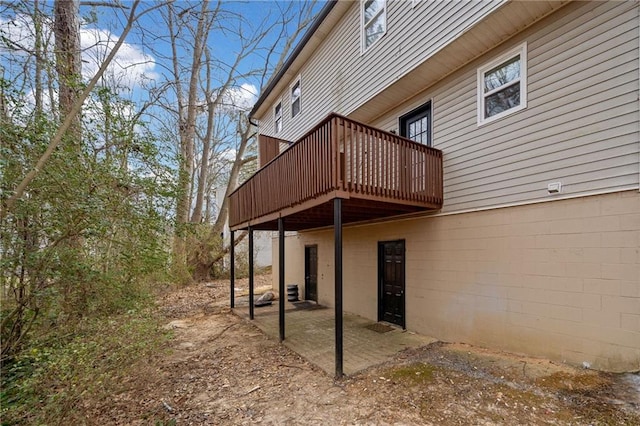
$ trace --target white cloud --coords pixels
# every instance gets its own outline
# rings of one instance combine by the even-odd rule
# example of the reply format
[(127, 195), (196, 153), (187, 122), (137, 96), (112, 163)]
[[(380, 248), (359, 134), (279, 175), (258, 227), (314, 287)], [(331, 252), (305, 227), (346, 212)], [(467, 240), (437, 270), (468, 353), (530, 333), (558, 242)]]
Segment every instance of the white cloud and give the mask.
[[(21, 48), (29, 50), (33, 49), (35, 39), (32, 20), (30, 16), (25, 14), (18, 14), (11, 20), (1, 17), (0, 18), (0, 35), (8, 39), (10, 47), (8, 49), (4, 47), (4, 42), (0, 47), (0, 52), (7, 52)], [(52, 20), (46, 20), (44, 27), (46, 28), (52, 25)], [(49, 34), (45, 34), (45, 38), (47, 38)]]
[[(154, 79), (158, 76), (155, 70), (155, 59), (131, 43), (124, 42), (105, 73), (105, 77), (109, 83), (117, 83), (125, 89), (132, 89), (138, 86), (146, 79)], [(86, 81), (93, 77), (108, 54), (118, 40), (118, 36), (107, 30), (83, 26), (80, 30), (80, 37), (82, 53), (82, 71), (83, 77)], [(7, 38), (11, 43), (12, 48), (0, 47), (0, 52), (14, 52), (20, 55), (21, 51), (16, 49), (33, 50), (35, 38), (31, 16), (24, 14), (17, 14), (12, 19), (0, 18), (0, 35)], [(51, 19), (44, 24), (45, 31), (44, 38), (50, 42), (45, 51), (53, 53), (54, 38), (51, 34)]]
[(249, 83), (245, 83), (238, 87), (233, 87), (228, 90), (225, 97), (224, 102), (226, 104), (242, 110), (250, 110), (256, 102), (258, 90), (255, 85)]
[(223, 150), (218, 154), (219, 158), (226, 161), (231, 162), (235, 160), (237, 155), (237, 150), (232, 148), (228, 148)]
[[(153, 79), (157, 78), (154, 58), (133, 45), (126, 42), (121, 46), (105, 74), (106, 79), (111, 80), (110, 83), (117, 83), (129, 89), (133, 89), (146, 79)], [(117, 36), (107, 30), (91, 28), (82, 28), (80, 34), (83, 62), (82, 69), (83, 77), (87, 80), (94, 76), (110, 51), (118, 40)]]

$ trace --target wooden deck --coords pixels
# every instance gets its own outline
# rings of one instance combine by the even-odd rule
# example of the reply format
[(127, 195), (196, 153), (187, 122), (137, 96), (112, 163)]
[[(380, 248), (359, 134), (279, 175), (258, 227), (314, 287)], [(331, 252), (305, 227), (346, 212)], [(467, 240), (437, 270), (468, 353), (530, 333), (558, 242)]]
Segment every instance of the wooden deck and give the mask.
[(441, 209), (443, 199), (442, 152), (391, 133), (377, 129), (336, 114), (331, 114), (303, 137), (262, 167), (230, 195), (229, 223), (232, 230), (242, 229), (251, 226), (255, 229), (276, 230), (278, 217), (285, 217), (287, 230), (299, 230), (333, 225), (333, 198), (343, 198), (343, 224), (395, 216), (408, 213)]

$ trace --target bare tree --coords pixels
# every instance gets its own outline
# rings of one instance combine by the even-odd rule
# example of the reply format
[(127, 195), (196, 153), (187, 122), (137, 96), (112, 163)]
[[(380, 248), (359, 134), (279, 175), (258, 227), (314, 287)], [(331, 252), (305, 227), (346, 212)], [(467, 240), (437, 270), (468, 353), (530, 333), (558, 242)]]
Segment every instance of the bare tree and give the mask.
[(189, 220), (191, 190), (193, 181), (192, 176), (194, 169), (194, 151), (196, 131), (198, 85), (204, 47), (210, 26), (211, 17), (216, 15), (208, 11), (209, 1), (205, 0), (202, 4), (197, 20), (196, 30), (193, 39), (193, 47), (188, 89), (185, 97), (180, 81), (181, 75), (177, 50), (175, 29), (176, 12), (173, 4), (169, 6), (168, 16), (173, 56), (174, 80), (177, 95), (178, 109), (180, 152), (178, 171), (178, 179), (179, 191), (176, 206), (176, 233), (174, 243), (174, 261), (179, 269), (186, 265), (185, 234), (185, 225)]
[[(279, 30), (279, 37), (287, 40), (277, 56), (276, 66), (272, 66), (270, 59), (276, 52), (275, 44), (267, 47), (266, 61), (262, 69), (256, 70), (261, 76), (261, 87), (265, 82), (265, 75), (279, 70), (291, 51), (293, 44), (314, 19), (313, 8), (316, 0), (312, 0), (304, 7), (300, 7), (296, 14), (290, 3), (286, 9), (281, 9), (281, 20), (272, 27)], [(239, 186), (239, 180), (242, 169), (258, 159), (255, 155), (246, 158), (246, 153), (255, 135), (253, 126), (247, 113), (242, 111), (238, 117), (238, 129), (239, 141), (235, 157), (231, 165), (228, 179), (225, 186), (225, 194), (222, 203), (219, 208), (218, 215), (213, 226), (213, 232), (217, 234), (224, 228), (228, 216), (229, 202), (228, 196)], [(221, 253), (216, 254), (211, 260), (211, 265), (229, 251), (229, 246), (222, 248)], [(296, 22), (292, 32), (288, 34), (287, 30), (292, 22)]]
[[(190, 2), (172, 3), (162, 12), (168, 28), (168, 42), (171, 47), (171, 54), (168, 58), (160, 49), (153, 53), (167, 64), (165, 84), (159, 86), (156, 90), (163, 93), (159, 104), (172, 119), (176, 133), (177, 172), (179, 191), (176, 205), (173, 250), (173, 266), (180, 279), (189, 281), (192, 277), (186, 270), (199, 271), (192, 274), (200, 278), (209, 274), (211, 260), (222, 247), (220, 235), (223, 230), (228, 210), (226, 196), (237, 186), (241, 170), (255, 160), (255, 156), (245, 156), (256, 138), (246, 112), (252, 106), (238, 101), (242, 94), (255, 97), (267, 74), (282, 63), (292, 47), (292, 42), (286, 39), (296, 39), (311, 21), (314, 1), (301, 4), (289, 3), (279, 10), (278, 16), (267, 16), (260, 22), (250, 22), (228, 3), (206, 1), (202, 3)], [(231, 59), (217, 57), (209, 44), (221, 41), (215, 37), (232, 38), (235, 51)], [(225, 199), (213, 209), (214, 192), (225, 194)], [(258, 57), (263, 58), (263, 64), (256, 66), (246, 66)]]
[[(224, 96), (231, 88), (234, 80), (251, 76), (261, 76), (261, 85), (269, 69), (277, 69), (281, 67), (291, 48), (295, 39), (306, 28), (313, 18), (311, 3), (308, 8), (301, 8), (297, 15), (292, 13), (291, 3), (288, 9), (283, 11), (280, 21), (256, 32), (253, 38), (243, 38), (242, 48), (236, 57), (235, 63), (229, 67), (230, 71), (227, 78), (218, 94), (218, 102), (208, 104), (209, 108), (219, 108)], [(228, 217), (228, 196), (238, 186), (240, 174), (244, 167), (256, 160), (255, 156), (246, 156), (247, 150), (255, 139), (255, 130), (249, 119), (247, 111), (236, 107), (234, 111), (235, 133), (237, 135), (234, 159), (227, 167), (228, 172), (220, 189), (224, 189), (224, 196), (221, 203), (218, 207), (217, 216), (213, 224), (209, 227), (207, 232), (199, 234), (200, 241), (193, 246), (200, 251), (193, 258), (198, 260), (190, 265), (196, 273), (196, 279), (203, 279), (207, 278), (212, 266), (229, 250), (220, 243), (218, 250), (211, 250), (212, 242), (222, 233)], [(274, 45), (264, 47), (267, 51), (267, 59), (262, 68), (255, 68), (248, 73), (237, 75), (236, 70), (241, 62), (250, 53), (255, 53), (268, 33), (278, 29), (281, 36), (296, 17), (295, 30), (290, 34), (278, 57), (276, 68), (272, 68), (269, 59), (275, 50)], [(204, 196), (205, 186), (207, 182), (206, 178), (212, 171), (208, 169), (202, 169), (198, 186), (198, 194), (197, 201)], [(200, 203), (196, 202), (194, 213), (191, 220), (197, 224), (202, 216)], [(209, 119), (213, 119), (215, 115), (209, 109)], [(213, 124), (209, 121), (207, 128), (211, 129)]]
[[(238, 13), (218, 2), (215, 8), (209, 9), (207, 1), (198, 8), (192, 3), (168, 6), (165, 17), (168, 25), (172, 52), (171, 85), (176, 98), (175, 109), (168, 98), (164, 106), (175, 115), (178, 129), (178, 170), (179, 194), (176, 209), (176, 224), (174, 244), (174, 266), (183, 279), (189, 279), (183, 272), (188, 269), (195, 271), (191, 278), (202, 279), (208, 277), (213, 259), (219, 258), (217, 253), (224, 250), (220, 236), (223, 230), (228, 212), (227, 197), (238, 184), (240, 173), (256, 157), (246, 158), (245, 154), (254, 140), (254, 133), (247, 114), (248, 105), (239, 105), (238, 99), (243, 90), (247, 90), (247, 81), (257, 81), (259, 86), (264, 83), (265, 75), (274, 69), (273, 56), (277, 67), (281, 65), (291, 49), (293, 42), (312, 20), (313, 1), (300, 6), (291, 3), (275, 18), (269, 15), (256, 25), (248, 22)], [(224, 61), (213, 55), (207, 45), (213, 31), (233, 37), (236, 44), (236, 51), (231, 61)], [(211, 212), (212, 191), (225, 193), (213, 219)], [(247, 68), (245, 64), (257, 56), (261, 56), (265, 59), (262, 66)], [(184, 67), (185, 50), (189, 52), (189, 68)], [(287, 29), (293, 26), (295, 31), (287, 34)], [(266, 42), (275, 34), (275, 41)], [(282, 47), (282, 37), (288, 39)]]
[(205, 82), (206, 86), (205, 93), (207, 97), (207, 118), (206, 131), (205, 135), (201, 138), (202, 142), (202, 150), (201, 161), (199, 166), (199, 170), (198, 184), (196, 192), (196, 199), (191, 218), (191, 223), (200, 223), (202, 219), (203, 208), (208, 177), (209, 167), (209, 160), (213, 136), (214, 136), (216, 107), (218, 97), (215, 97), (211, 86), (212, 80), (211, 70), (212, 64), (210, 51), (207, 47), (205, 50), (206, 60), (205, 64), (206, 70), (206, 75)]

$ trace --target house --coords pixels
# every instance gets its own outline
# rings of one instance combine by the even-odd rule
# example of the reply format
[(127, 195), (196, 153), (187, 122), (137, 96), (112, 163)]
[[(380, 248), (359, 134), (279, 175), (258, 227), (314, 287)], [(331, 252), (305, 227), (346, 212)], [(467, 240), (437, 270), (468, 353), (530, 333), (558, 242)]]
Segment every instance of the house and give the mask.
[[(273, 271), (282, 295), (285, 282), (304, 284), (303, 295), (336, 310), (336, 373), (340, 375), (342, 358), (341, 314), (343, 310), (437, 338), (532, 355), (608, 371), (640, 371), (640, 23), (639, 2), (515, 1), (418, 1), (369, 0), (328, 2), (310, 31), (264, 91), (251, 113), (259, 124), (261, 169), (231, 195), (230, 229), (280, 230)], [(284, 336), (284, 313), (281, 307), (281, 340)], [(285, 231), (298, 231), (285, 238)]]

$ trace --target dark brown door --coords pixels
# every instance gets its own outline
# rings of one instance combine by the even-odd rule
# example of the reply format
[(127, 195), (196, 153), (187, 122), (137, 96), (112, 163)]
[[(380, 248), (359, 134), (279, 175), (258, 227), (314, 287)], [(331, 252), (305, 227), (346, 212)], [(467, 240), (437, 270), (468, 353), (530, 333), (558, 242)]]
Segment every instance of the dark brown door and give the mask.
[(431, 102), (429, 102), (399, 118), (400, 124), (400, 135), (426, 145), (428, 146), (432, 146), (431, 137), (432, 135)]
[(404, 313), (405, 301), (405, 244), (404, 240), (378, 242), (379, 286), (379, 320), (388, 322), (405, 327), (405, 317)]
[(310, 246), (305, 246), (305, 300), (312, 300), (317, 302), (318, 298), (317, 293), (317, 245)]

